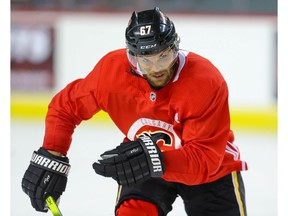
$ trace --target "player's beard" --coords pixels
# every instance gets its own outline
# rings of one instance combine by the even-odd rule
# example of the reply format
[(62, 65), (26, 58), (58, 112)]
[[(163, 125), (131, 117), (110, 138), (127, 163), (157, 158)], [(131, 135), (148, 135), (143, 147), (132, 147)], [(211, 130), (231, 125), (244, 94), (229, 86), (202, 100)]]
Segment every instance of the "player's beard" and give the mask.
[(152, 87), (156, 88), (157, 89), (161, 88), (167, 85), (173, 76), (174, 72), (174, 67), (169, 67), (171, 68), (167, 69), (157, 72), (150, 72), (146, 74), (143, 75)]

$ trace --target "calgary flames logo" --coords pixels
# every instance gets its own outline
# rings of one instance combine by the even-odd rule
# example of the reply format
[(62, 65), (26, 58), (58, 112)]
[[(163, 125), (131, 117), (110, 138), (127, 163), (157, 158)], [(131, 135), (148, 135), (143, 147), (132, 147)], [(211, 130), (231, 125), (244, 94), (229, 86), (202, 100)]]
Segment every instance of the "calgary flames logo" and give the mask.
[(181, 140), (176, 133), (173, 128), (173, 124), (163, 121), (154, 119), (146, 118), (140, 118), (135, 121), (130, 127), (127, 134), (128, 139), (132, 140), (136, 139), (142, 135), (150, 135), (152, 138), (157, 144), (162, 151), (177, 149), (181, 147)]

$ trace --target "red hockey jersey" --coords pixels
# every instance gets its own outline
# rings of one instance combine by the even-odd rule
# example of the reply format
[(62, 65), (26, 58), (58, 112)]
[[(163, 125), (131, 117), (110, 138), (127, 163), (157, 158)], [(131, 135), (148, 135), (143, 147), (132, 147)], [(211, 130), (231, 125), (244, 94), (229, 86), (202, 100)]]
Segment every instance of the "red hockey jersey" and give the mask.
[(143, 77), (131, 73), (125, 49), (121, 49), (110, 52), (102, 58), (85, 78), (76, 80), (67, 85), (63, 90), (56, 94), (50, 103), (46, 119), (46, 128), (43, 146), (44, 148), (61, 152), (66, 155), (72, 140), (72, 135), (75, 128), (83, 120), (87, 120), (101, 110), (107, 112), (117, 127), (121, 130), (126, 140), (135, 140), (141, 133), (148, 133), (157, 138), (157, 143), (163, 152), (166, 169), (163, 178), (168, 181), (179, 182), (189, 185), (195, 185), (213, 181), (235, 170), (240, 171), (248, 169), (246, 162), (240, 160), (240, 154), (237, 146), (233, 144), (234, 138), (233, 133), (230, 129), (230, 117), (228, 103), (228, 91), (226, 83), (219, 71), (206, 59), (194, 53), (182, 50), (179, 51), (178, 66), (173, 78), (166, 86), (159, 90), (154, 90)]

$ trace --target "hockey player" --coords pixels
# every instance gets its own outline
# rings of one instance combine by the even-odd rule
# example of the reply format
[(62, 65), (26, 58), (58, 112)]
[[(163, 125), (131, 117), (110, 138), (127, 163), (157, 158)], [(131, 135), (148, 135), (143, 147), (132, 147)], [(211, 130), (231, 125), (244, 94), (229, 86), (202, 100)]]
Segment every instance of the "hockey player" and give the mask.
[(45, 198), (48, 193), (57, 200), (65, 190), (70, 165), (67, 155), (75, 126), (88, 119), (101, 110), (106, 111), (124, 136), (120, 145), (101, 154), (101, 158), (92, 165), (97, 174), (115, 179), (119, 186), (115, 215), (122, 216), (167, 215), (172, 209), (172, 205), (178, 195), (183, 199), (187, 215), (196, 216), (246, 216), (245, 191), (240, 171), (247, 170), (247, 163), (241, 160), (239, 150), (233, 142), (234, 136), (230, 126), (227, 85), (217, 68), (208, 60), (194, 53), (179, 48), (180, 39), (171, 20), (156, 7), (153, 9), (133, 13), (126, 29), (126, 48), (113, 51), (104, 56), (85, 78), (75, 80), (54, 96), (50, 103), (46, 119), (46, 127), (43, 145), (34, 153), (22, 181), (22, 189), (30, 198), (32, 206), (38, 211), (46, 212)]

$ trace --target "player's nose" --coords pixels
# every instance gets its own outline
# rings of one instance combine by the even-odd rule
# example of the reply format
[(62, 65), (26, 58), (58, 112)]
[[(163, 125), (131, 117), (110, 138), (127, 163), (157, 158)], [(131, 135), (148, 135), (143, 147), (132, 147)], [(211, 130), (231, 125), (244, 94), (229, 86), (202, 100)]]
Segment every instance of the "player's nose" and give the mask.
[(153, 65), (152, 63), (151, 71), (155, 72), (159, 72), (163, 69), (162, 68), (159, 64), (155, 63)]

